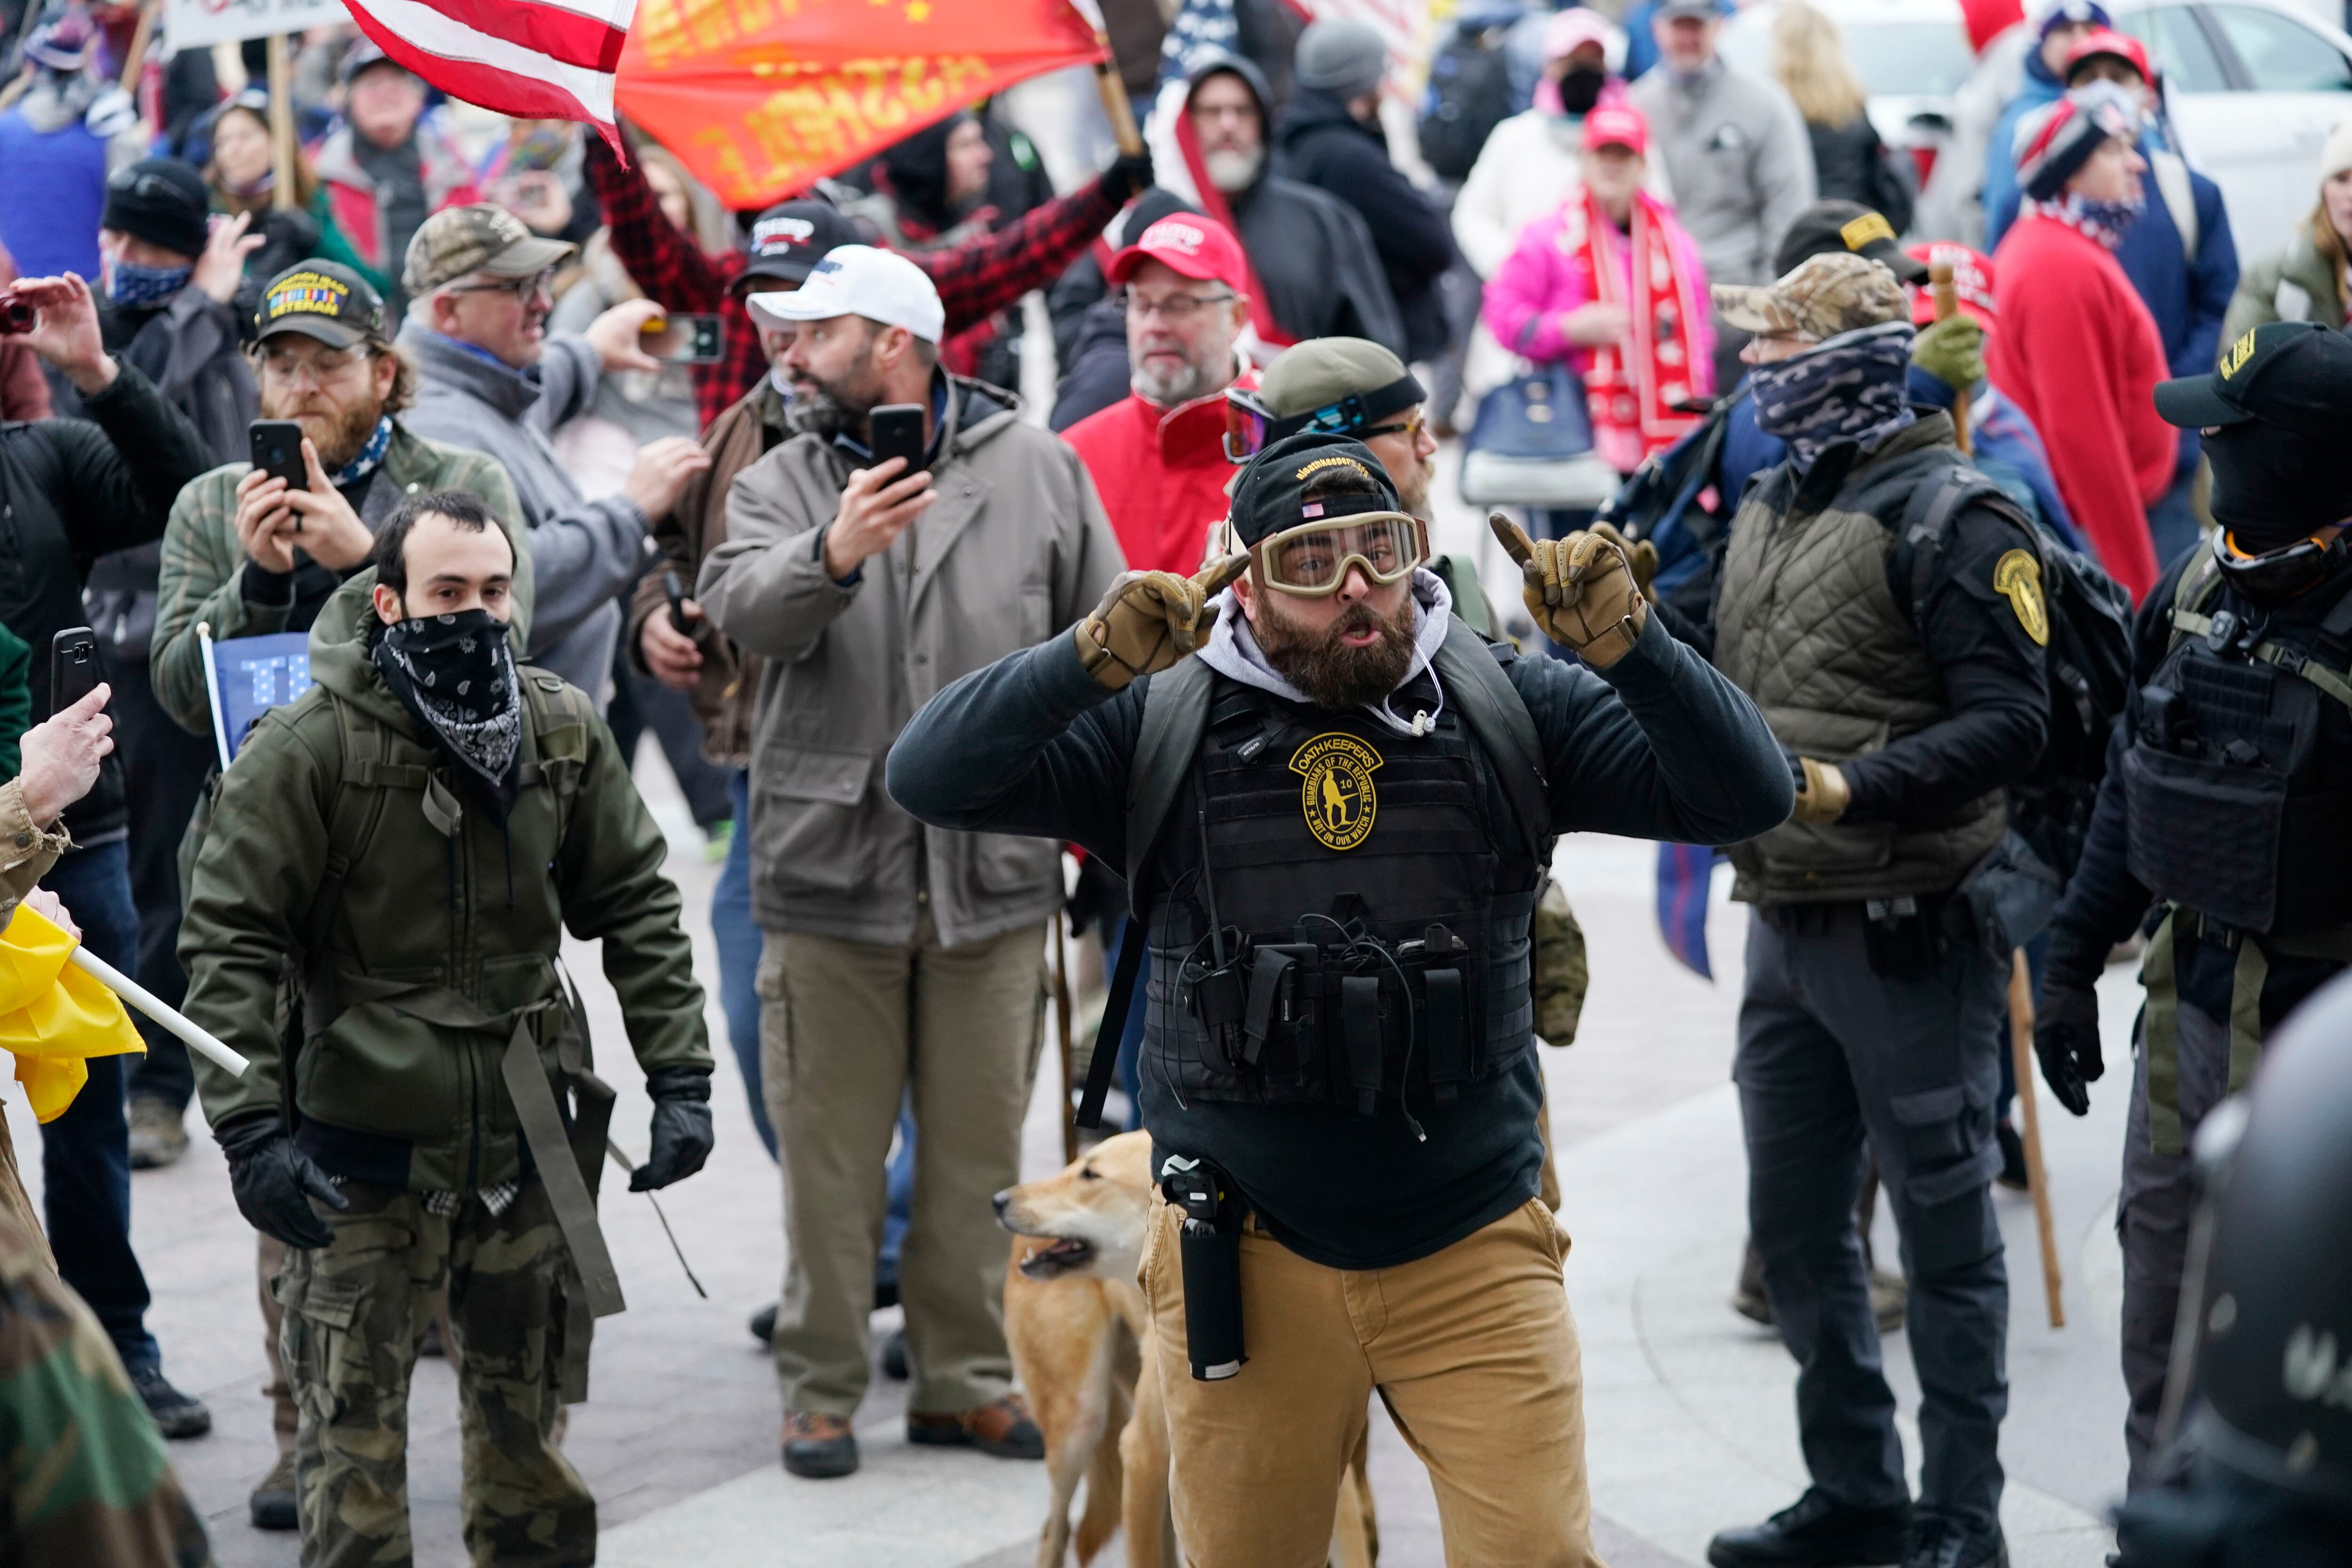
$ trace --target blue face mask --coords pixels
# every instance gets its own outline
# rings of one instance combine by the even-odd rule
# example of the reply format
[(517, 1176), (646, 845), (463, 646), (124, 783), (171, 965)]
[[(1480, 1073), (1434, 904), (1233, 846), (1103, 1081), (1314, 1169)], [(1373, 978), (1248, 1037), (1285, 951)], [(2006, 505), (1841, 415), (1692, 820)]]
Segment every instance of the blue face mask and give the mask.
[(193, 266), (162, 268), (110, 260), (106, 272), (107, 295), (110, 303), (131, 308), (168, 301), (186, 286), (192, 275)]

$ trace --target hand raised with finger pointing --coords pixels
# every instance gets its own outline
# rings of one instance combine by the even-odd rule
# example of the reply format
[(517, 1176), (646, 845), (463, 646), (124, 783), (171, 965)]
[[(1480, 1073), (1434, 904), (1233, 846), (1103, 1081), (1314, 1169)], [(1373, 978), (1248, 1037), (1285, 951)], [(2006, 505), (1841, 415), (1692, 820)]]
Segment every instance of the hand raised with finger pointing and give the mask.
[(1073, 630), (1077, 650), (1089, 676), (1112, 691), (1121, 690), (1135, 678), (1170, 668), (1205, 642), (1218, 613), (1209, 603), (1246, 569), (1250, 557), (1241, 552), (1214, 561), (1192, 578), (1166, 571), (1124, 573), (1114, 580), (1097, 607)]
[(1624, 552), (1611, 539), (1596, 532), (1578, 531), (1559, 540), (1531, 541), (1521, 528), (1500, 512), (1490, 513), (1490, 528), (1523, 573), (1523, 598), (1538, 628), (1595, 668), (1607, 668), (1633, 647), (1646, 622), (1647, 605)]

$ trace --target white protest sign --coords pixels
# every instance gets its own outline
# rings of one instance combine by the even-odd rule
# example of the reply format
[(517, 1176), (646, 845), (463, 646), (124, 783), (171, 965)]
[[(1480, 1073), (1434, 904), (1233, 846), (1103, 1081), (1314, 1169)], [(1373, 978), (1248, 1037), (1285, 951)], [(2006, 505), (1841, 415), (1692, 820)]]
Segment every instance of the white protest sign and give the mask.
[(351, 16), (341, 0), (167, 0), (166, 26), (168, 38), (175, 50), (282, 34), (297, 33), (314, 27), (348, 23)]

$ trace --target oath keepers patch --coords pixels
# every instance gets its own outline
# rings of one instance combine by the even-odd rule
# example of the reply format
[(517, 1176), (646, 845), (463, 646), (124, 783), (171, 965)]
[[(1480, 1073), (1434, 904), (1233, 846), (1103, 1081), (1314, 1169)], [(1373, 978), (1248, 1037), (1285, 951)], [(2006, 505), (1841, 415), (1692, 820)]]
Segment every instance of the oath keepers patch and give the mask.
[(1364, 842), (1373, 826), (1377, 805), (1372, 772), (1383, 765), (1383, 759), (1356, 736), (1343, 733), (1327, 733), (1309, 740), (1293, 755), (1288, 766), (1302, 775), (1301, 805), (1307, 826), (1320, 845), (1336, 851), (1350, 850)]
[(2040, 563), (2034, 553), (2014, 548), (1998, 559), (1993, 574), (1993, 586), (2009, 599), (2018, 620), (2029, 637), (2038, 646), (2047, 647), (2050, 632), (2041, 579)]

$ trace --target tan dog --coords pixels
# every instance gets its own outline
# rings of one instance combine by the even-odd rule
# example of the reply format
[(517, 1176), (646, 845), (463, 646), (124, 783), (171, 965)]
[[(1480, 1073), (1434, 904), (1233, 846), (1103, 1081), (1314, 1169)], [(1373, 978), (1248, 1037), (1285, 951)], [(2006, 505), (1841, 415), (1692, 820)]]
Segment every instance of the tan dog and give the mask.
[[(1111, 1137), (1054, 1176), (1001, 1192), (993, 1200), (999, 1221), (1015, 1234), (1004, 1296), (1005, 1337), (1045, 1439), (1051, 1500), (1037, 1561), (1041, 1568), (1063, 1568), (1071, 1542), (1070, 1505), (1083, 1477), (1087, 1497), (1075, 1536), (1079, 1564), (1087, 1564), (1121, 1524), (1126, 1531), (1128, 1568), (1169, 1568), (1179, 1562), (1170, 1510), (1170, 1439), (1148, 1310), (1137, 1279), (1154, 1202), (1149, 1133), (1136, 1131)], [(1364, 1445), (1360, 1445), (1342, 1484), (1331, 1560), (1342, 1568), (1372, 1568), (1377, 1546)]]

